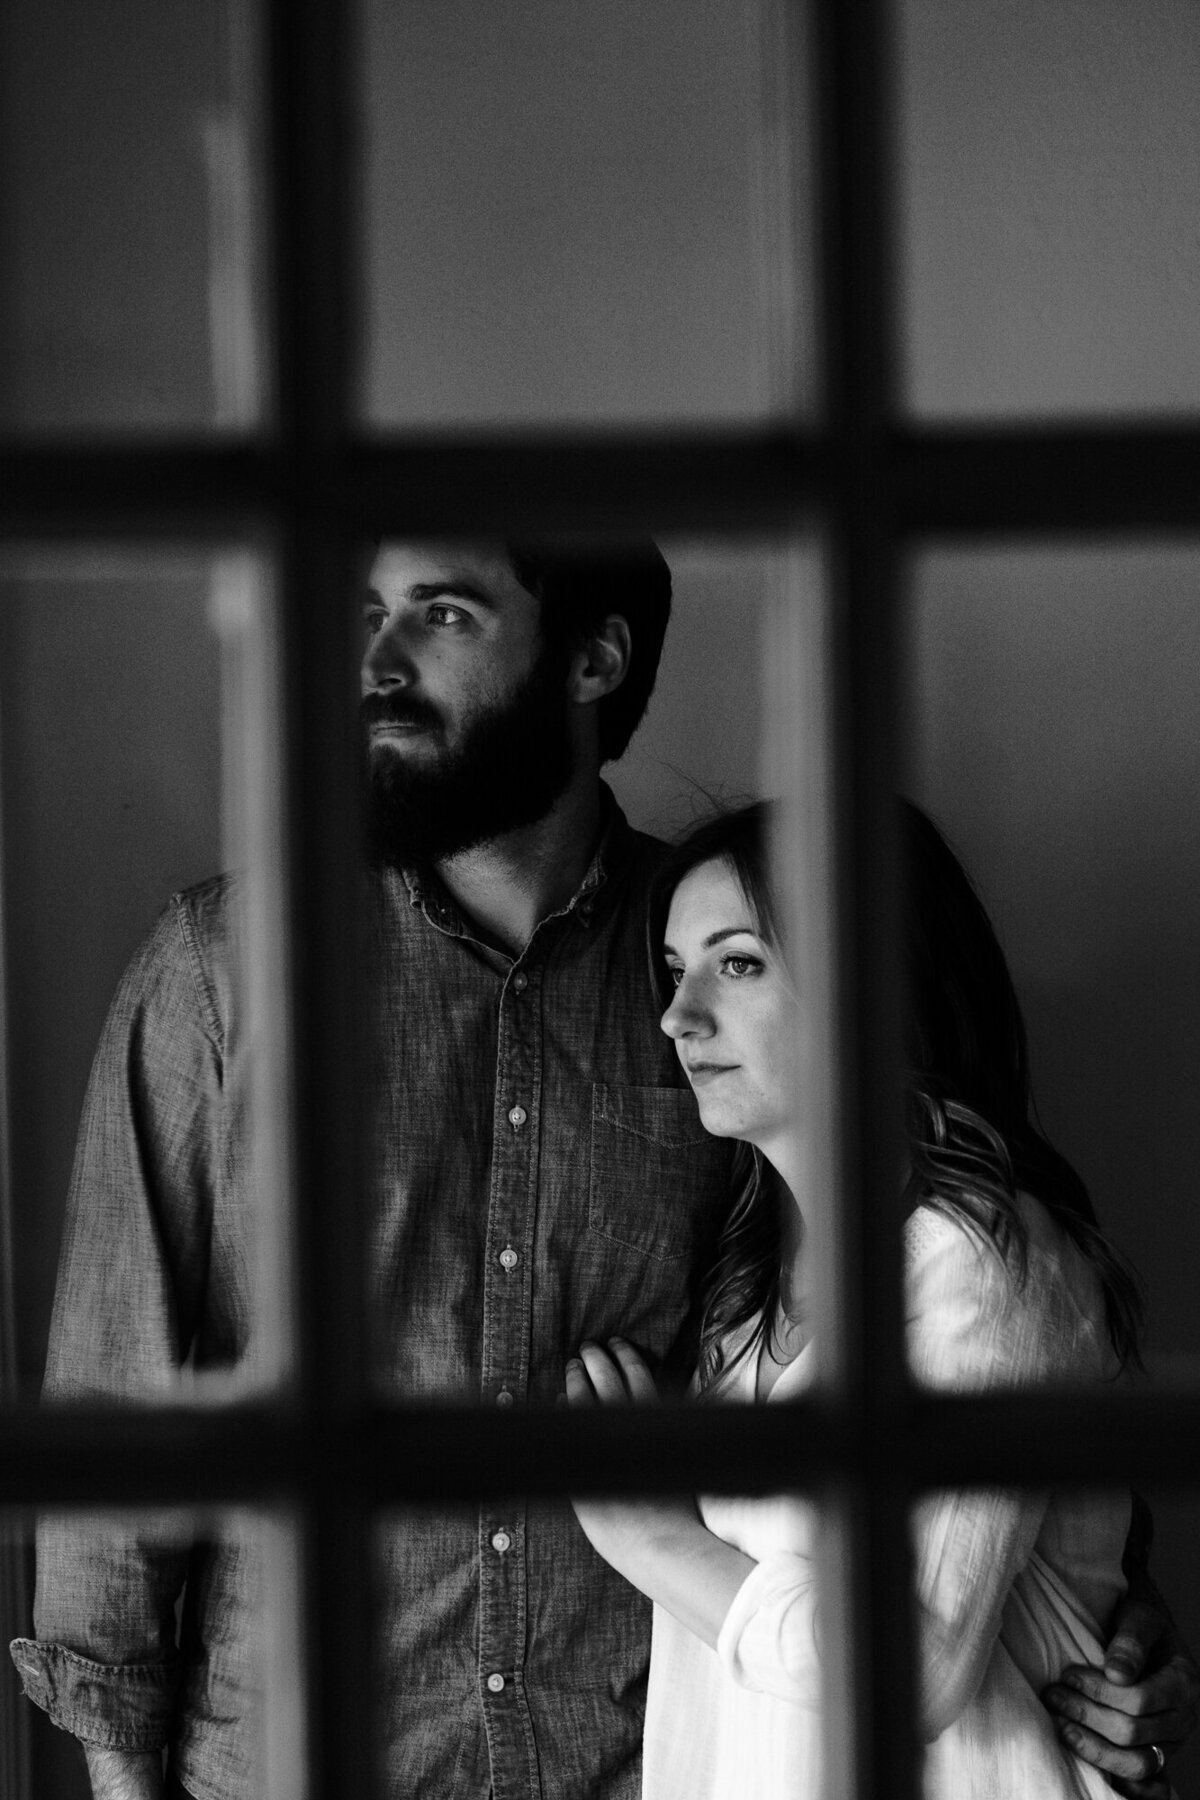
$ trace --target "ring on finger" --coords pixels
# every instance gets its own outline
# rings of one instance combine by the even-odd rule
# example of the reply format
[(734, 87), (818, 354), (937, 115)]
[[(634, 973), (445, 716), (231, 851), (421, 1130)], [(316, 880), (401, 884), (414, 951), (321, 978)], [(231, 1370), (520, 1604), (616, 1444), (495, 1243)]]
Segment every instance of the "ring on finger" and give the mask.
[(1161, 1775), (1165, 1767), (1166, 1756), (1162, 1747), (1156, 1743), (1152, 1743), (1148, 1747), (1155, 1759), (1155, 1766), (1149, 1778), (1154, 1779)]

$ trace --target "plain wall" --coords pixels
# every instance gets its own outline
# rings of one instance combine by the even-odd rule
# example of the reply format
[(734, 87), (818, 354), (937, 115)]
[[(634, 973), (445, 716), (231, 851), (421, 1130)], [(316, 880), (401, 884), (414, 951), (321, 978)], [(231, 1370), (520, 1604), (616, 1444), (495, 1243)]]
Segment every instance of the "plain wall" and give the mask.
[[(450, 6), (378, 8), (364, 87), (371, 104), (367, 350), (369, 416), (421, 422), (748, 418), (773, 404), (771, 277), (761, 278), (761, 143), (754, 117), (755, 41), (747, 5), (579, 8), (576, 34), (564, 9)], [(1149, 546), (1064, 559), (1041, 553), (938, 557), (917, 582), (914, 780), (966, 853), (993, 905), (1030, 1012), (1036, 1073), (1047, 1123), (1092, 1182), (1102, 1214), (1147, 1276), (1156, 1349), (1172, 1355), (1200, 1352), (1200, 1321), (1193, 1303), (1197, 956), (1190, 913), (1200, 769), (1192, 695), (1198, 664), (1193, 555)], [(899, 182), (907, 394), (929, 414), (1172, 409), (1200, 402), (1197, 68), (1200, 16), (1186, 0), (1128, 5), (1111, 0), (905, 0)], [(58, 1224), (86, 1069), (118, 969), (170, 890), (211, 869), (218, 854), (217, 676), (200, 575), (180, 579), (142, 575), (23, 585), (5, 623), (0, 677), (23, 1364), (31, 1382), (40, 1362)], [(8, 276), (2, 308), (3, 417), (32, 429), (212, 422), (216, 415), (202, 120), (225, 92), (218, 10), (34, 0), (7, 10), (0, 234)], [(704, 555), (678, 552), (679, 608), (652, 716), (618, 784), (640, 820), (685, 823), (692, 786), (740, 794), (757, 781), (761, 565), (750, 548)], [(1162, 1513), (1157, 1572), (1194, 1639), (1200, 1639), (1200, 1575), (1189, 1541), (1192, 1503)], [(37, 1789), (67, 1800), (58, 1775)]]

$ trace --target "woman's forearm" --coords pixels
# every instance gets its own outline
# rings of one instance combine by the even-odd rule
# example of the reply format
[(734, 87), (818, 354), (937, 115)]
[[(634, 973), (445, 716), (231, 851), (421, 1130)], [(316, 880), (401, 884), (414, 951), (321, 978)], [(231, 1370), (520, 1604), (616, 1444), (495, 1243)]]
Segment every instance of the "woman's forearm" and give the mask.
[(756, 1566), (754, 1560), (708, 1531), (691, 1503), (666, 1501), (620, 1505), (603, 1503), (577, 1504), (577, 1512), (594, 1547), (625, 1578), (710, 1646), (715, 1647), (723, 1624), (738, 1591)]

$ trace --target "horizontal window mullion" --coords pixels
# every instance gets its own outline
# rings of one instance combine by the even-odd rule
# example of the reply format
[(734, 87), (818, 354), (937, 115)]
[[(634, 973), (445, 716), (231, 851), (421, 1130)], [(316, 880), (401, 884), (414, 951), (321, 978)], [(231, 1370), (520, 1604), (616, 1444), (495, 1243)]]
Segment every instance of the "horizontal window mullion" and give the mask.
[(900, 429), (854, 447), (819, 432), (764, 432), (552, 434), (522, 438), (469, 433), (429, 437), (351, 437), (340, 447), (302, 453), (271, 439), (226, 444), (195, 441), (43, 444), (0, 448), (0, 528), (8, 537), (230, 536), (293, 516), (366, 536), (501, 531), (696, 531), (708, 534), (785, 532), (809, 515), (837, 511), (849, 493), (871, 493), (881, 527), (911, 540), (931, 537), (1200, 529), (1200, 421), (1173, 426)]
[(513, 1417), (485, 1408), (373, 1409), (367, 1414), (330, 1417), (319, 1431), (282, 1409), (260, 1406), (222, 1410), (10, 1409), (0, 1415), (0, 1506), (291, 1503), (341, 1494), (376, 1506), (443, 1502), (506, 1493), (722, 1491), (744, 1493), (816, 1488), (835, 1478), (878, 1489), (911, 1490), (950, 1485), (1042, 1486), (1048, 1482), (1200, 1483), (1200, 1394), (1146, 1394), (1116, 1398), (1064, 1393), (961, 1398), (917, 1394), (865, 1433), (855, 1418), (817, 1399), (763, 1409), (703, 1409), (679, 1404), (586, 1416), (548, 1408)]
[(910, 537), (1090, 533), (1200, 529), (1200, 419), (1169, 425), (1149, 423), (1061, 427), (1053, 423), (1020, 427), (907, 429), (897, 434), (889, 448), (890, 511), (897, 528)]

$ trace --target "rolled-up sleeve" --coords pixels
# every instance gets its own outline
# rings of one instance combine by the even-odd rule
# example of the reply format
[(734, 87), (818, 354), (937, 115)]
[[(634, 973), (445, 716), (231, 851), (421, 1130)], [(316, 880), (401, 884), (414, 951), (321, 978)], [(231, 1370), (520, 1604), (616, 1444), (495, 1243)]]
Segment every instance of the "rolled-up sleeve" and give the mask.
[[(69, 1195), (43, 1395), (45, 1402), (173, 1403), (183, 1397), (183, 1373), (203, 1309), (215, 1186), (220, 1172), (219, 1100), (223, 1076), (223, 1045), (216, 1004), (198, 966), (185, 907), (175, 902), (130, 964), (109, 1011), (89, 1082)], [(11, 1650), (27, 1694), (59, 1725), (88, 1743), (150, 1751), (166, 1743), (179, 1682), (175, 1607), (186, 1578), (192, 1541), (177, 1517), (55, 1514), (38, 1522), (35, 1640), (17, 1639)]]
[(741, 1685), (794, 1703), (814, 1707), (820, 1704), (820, 1680), (816, 1638), (816, 1596), (813, 1560), (801, 1554), (780, 1553), (760, 1561), (737, 1592), (718, 1637), (717, 1651), (730, 1677)]

